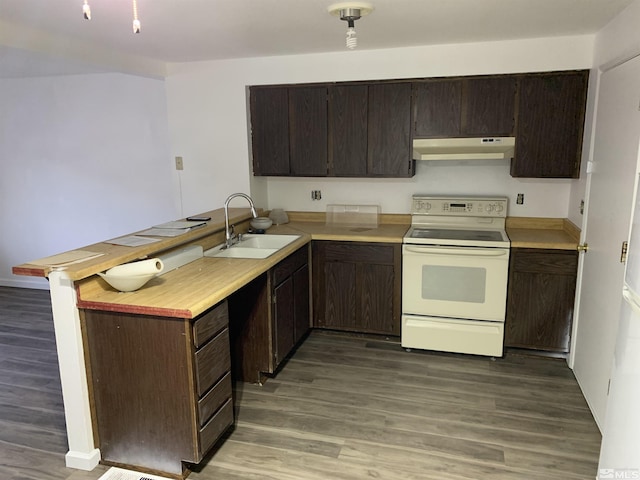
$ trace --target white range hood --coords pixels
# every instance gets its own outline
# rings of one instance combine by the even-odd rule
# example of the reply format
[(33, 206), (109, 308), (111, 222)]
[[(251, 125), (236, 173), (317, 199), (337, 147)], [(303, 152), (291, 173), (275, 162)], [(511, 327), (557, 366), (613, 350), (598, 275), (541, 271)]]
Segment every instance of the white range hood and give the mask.
[(473, 138), (450, 138), (428, 139), (414, 139), (413, 144), (413, 158), (416, 160), (434, 160), (438, 161), (455, 160), (500, 160), (511, 159), (514, 153), (515, 137), (477, 137)]

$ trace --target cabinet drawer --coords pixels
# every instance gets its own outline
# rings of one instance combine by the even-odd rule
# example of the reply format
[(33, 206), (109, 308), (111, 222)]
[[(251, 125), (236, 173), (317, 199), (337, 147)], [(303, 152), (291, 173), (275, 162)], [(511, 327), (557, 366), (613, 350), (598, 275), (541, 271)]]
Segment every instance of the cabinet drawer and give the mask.
[(536, 273), (556, 275), (576, 275), (577, 270), (578, 256), (577, 251), (564, 250), (534, 249), (519, 249), (513, 249), (512, 255), (511, 266), (512, 270), (519, 272)]
[(308, 262), (308, 246), (305, 245), (275, 266), (273, 269), (273, 279), (275, 287), (279, 284), (302, 266)]
[(229, 337), (228, 329), (224, 329), (221, 333), (195, 353), (197, 386), (198, 395), (201, 396), (221, 377), (230, 370), (230, 360)]
[(353, 242), (328, 242), (324, 244), (325, 256), (326, 261), (336, 261), (354, 263), (363, 263), (389, 265), (394, 265), (394, 249), (393, 245), (376, 244)]
[(220, 379), (217, 384), (198, 401), (198, 407), (200, 423), (201, 427), (207, 423), (210, 418), (227, 400), (231, 398), (232, 394), (231, 374), (228, 373)]
[(228, 306), (226, 300), (224, 302), (216, 306), (200, 316), (195, 322), (193, 326), (194, 338), (194, 342), (197, 349), (217, 333), (228, 325)]
[(201, 430), (200, 428), (199, 436), (200, 438), (200, 453), (202, 457), (211, 448), (224, 432), (233, 422), (233, 403), (230, 398)]

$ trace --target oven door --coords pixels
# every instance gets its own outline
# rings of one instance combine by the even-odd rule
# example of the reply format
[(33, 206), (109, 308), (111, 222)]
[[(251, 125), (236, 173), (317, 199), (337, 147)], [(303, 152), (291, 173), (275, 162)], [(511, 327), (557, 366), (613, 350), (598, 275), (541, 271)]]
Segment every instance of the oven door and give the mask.
[(403, 252), (402, 313), (409, 314), (469, 319), (499, 321), (504, 322), (505, 316), (508, 274), (509, 248), (456, 247), (417, 245), (404, 244)]

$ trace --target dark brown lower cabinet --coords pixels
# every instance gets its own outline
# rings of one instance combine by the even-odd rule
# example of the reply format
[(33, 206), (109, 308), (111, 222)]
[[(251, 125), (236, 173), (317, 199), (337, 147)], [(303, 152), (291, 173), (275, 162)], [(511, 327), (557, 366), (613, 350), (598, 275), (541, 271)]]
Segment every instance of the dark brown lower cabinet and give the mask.
[(229, 297), (231, 345), (231, 352), (234, 378), (253, 383), (262, 383), (266, 375), (274, 374), (281, 363), (291, 352), (297, 343), (303, 338), (310, 328), (309, 246), (305, 245), (264, 274), (260, 276)]
[(102, 462), (148, 472), (161, 472), (177, 478), (188, 473), (188, 464), (198, 464), (233, 422), (233, 415), (227, 303), (223, 301), (194, 320), (88, 310), (82, 312), (83, 331), (96, 444), (101, 450)]
[(401, 244), (328, 241), (313, 241), (313, 277), (314, 323), (315, 327), (367, 333), (394, 335), (400, 335), (401, 263)]
[(578, 251), (541, 249), (514, 248), (511, 250), (506, 324), (505, 329), (505, 346), (563, 353), (569, 353), (577, 272)]

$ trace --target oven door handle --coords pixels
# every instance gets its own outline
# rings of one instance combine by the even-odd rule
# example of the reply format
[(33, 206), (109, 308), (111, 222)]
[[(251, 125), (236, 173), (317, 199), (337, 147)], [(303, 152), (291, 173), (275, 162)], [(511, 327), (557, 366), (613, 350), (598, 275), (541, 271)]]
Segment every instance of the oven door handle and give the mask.
[(420, 254), (429, 254), (446, 255), (465, 256), (492, 257), (498, 257), (508, 255), (509, 250), (500, 248), (467, 248), (453, 247), (449, 248), (445, 247), (431, 247), (427, 246), (423, 247), (415, 246), (409, 246), (405, 245), (405, 251), (408, 252)]

